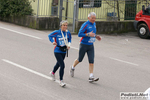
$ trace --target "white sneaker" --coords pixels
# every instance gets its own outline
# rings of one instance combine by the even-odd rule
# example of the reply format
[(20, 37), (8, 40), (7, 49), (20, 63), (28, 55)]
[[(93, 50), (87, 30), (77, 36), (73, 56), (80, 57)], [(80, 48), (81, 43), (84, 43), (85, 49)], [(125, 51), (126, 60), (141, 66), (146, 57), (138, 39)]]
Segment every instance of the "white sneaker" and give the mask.
[(74, 77), (74, 70), (76, 69), (72, 69), (72, 66), (70, 69), (70, 76), (73, 77)]
[(53, 72), (51, 70), (50, 75), (53, 81), (55, 81), (55, 75), (51, 73)]
[(94, 75), (93, 77), (89, 77), (89, 81), (90, 83), (95, 82), (99, 80), (99, 78), (94, 78)]
[(66, 83), (63, 82), (63, 80), (60, 81), (60, 86), (62, 87), (66, 86)]

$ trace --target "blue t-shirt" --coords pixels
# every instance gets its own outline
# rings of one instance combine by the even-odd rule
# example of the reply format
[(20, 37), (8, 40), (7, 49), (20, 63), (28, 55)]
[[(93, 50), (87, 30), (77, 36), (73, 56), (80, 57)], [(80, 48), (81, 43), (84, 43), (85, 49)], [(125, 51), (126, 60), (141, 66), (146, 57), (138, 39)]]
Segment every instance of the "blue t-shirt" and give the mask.
[(92, 32), (95, 33), (96, 36), (96, 23), (94, 22), (95, 23), (91, 23), (89, 20), (84, 23), (82, 25), (79, 31), (78, 36), (78, 37), (82, 37), (80, 41), (82, 44), (91, 45), (95, 42), (96, 38), (94, 37), (87, 37), (86, 34), (87, 33), (94, 31)]
[(71, 37), (72, 39), (71, 34), (69, 31), (67, 32), (62, 31), (62, 34), (61, 32), (61, 28), (60, 30), (56, 30), (51, 33), (48, 35), (49, 39), (53, 44), (54, 40), (57, 44), (58, 45), (54, 47), (54, 52), (57, 53), (67, 53), (62, 51), (61, 51), (58, 46), (62, 46), (60, 47), (66, 46), (62, 35), (63, 32), (63, 34), (66, 39), (66, 33), (67, 35), (68, 44), (70, 42), (71, 44)]

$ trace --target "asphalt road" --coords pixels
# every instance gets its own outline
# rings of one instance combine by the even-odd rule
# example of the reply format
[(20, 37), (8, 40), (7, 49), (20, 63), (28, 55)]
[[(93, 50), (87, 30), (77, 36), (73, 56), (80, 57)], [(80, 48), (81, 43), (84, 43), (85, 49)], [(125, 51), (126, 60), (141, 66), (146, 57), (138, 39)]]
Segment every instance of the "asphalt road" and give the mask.
[(101, 35), (102, 39), (100, 42), (98, 41), (95, 42), (95, 59), (94, 76), (101, 78), (98, 82), (90, 84), (88, 81), (89, 76), (88, 65), (87, 55), (84, 59), (76, 68), (75, 73), (75, 78), (70, 77), (69, 74), (70, 67), (75, 59), (78, 57), (78, 52), (79, 42), (80, 38), (76, 35), (72, 35), (72, 46), (69, 52), (69, 57), (65, 59), (65, 70), (64, 81), (66, 82), (67, 86), (63, 88), (59, 86), (59, 71), (57, 71), (56, 76), (57, 81), (53, 82), (49, 76), (49, 72), (53, 69), (53, 67), (56, 62), (53, 52), (54, 47), (48, 39), (49, 32), (41, 31), (36, 30), (19, 26), (12, 24), (0, 22), (0, 81), (0, 100), (120, 100), (120, 92), (143, 92), (150, 87), (150, 49), (150, 39), (141, 39), (134, 33), (130, 33), (119, 35)]

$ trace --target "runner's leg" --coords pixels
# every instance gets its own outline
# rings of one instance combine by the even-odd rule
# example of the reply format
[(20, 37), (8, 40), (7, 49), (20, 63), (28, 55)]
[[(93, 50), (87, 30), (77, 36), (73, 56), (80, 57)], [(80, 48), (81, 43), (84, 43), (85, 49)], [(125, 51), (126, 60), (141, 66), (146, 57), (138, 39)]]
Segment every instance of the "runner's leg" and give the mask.
[(63, 80), (64, 70), (65, 66), (64, 62), (65, 56), (67, 54), (63, 53), (55, 53), (55, 56), (59, 65), (60, 65), (59, 76), (60, 76), (60, 80)]
[(89, 63), (89, 71), (91, 75), (93, 74), (94, 66), (94, 46), (92, 45), (90, 45), (87, 52)]
[(84, 57), (86, 52), (86, 48), (84, 44), (80, 44), (79, 51), (78, 59), (75, 60), (73, 64), (73, 68), (74, 67), (79, 63), (82, 62), (82, 61)]

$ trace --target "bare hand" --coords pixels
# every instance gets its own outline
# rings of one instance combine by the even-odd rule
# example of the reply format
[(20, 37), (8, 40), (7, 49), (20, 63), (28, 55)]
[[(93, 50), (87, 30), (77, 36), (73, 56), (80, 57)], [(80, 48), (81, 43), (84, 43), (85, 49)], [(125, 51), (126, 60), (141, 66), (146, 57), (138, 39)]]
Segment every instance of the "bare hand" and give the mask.
[(67, 46), (68, 51), (70, 48), (70, 46)]
[(98, 35), (96, 35), (96, 39), (100, 41), (101, 39), (102, 38)]
[(95, 37), (95, 33), (93, 33), (93, 31), (89, 33), (90, 35), (90, 37)]
[(53, 45), (57, 45), (57, 43), (55, 42), (53, 42)]

